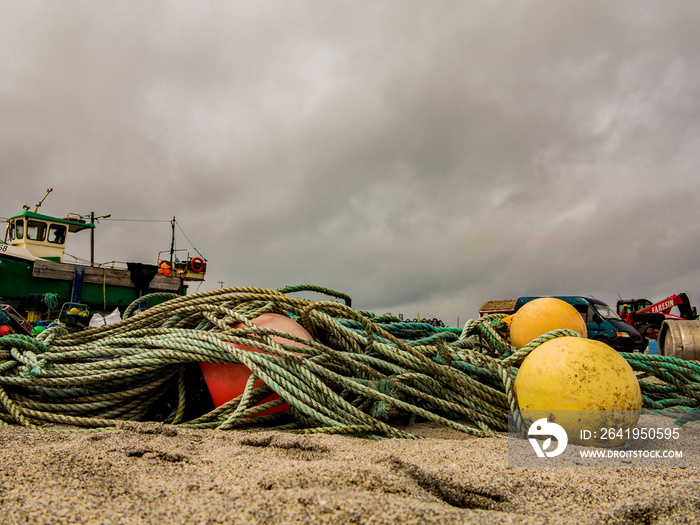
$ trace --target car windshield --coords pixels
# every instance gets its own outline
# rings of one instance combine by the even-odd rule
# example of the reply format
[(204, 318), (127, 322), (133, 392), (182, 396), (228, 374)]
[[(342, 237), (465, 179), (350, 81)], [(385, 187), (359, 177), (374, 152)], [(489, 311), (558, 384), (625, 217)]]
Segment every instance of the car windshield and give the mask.
[(594, 308), (602, 318), (607, 319), (612, 319), (619, 320), (621, 319), (617, 313), (609, 306), (605, 304), (595, 303)]

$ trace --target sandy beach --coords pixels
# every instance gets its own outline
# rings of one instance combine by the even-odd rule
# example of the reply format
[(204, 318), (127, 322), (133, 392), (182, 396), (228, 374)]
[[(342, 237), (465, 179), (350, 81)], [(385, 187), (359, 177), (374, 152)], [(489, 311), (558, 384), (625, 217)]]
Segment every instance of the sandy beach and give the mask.
[(428, 440), (370, 440), (344, 436), (302, 435), (276, 431), (226, 431), (178, 429), (157, 423), (121, 423), (117, 429), (98, 432), (59, 433), (8, 426), (0, 427), (0, 523), (79, 523), (102, 524), (160, 523), (578, 523), (697, 523), (700, 515), (700, 468), (508, 468), (506, 439), (475, 438), (431, 424), (416, 424), (410, 429)]

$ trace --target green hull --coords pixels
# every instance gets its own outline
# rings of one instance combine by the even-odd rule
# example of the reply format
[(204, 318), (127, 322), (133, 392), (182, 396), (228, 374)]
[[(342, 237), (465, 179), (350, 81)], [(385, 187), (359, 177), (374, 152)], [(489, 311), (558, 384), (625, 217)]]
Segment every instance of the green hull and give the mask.
[[(127, 286), (109, 284), (104, 282), (94, 283), (83, 280), (79, 301), (73, 301), (73, 292), (74, 284), (72, 280), (45, 278), (34, 276), (34, 262), (14, 257), (1, 255), (0, 260), (0, 299), (5, 303), (10, 304), (20, 311), (24, 310), (26, 300), (29, 296), (36, 295), (56, 294), (60, 300), (61, 304), (67, 302), (78, 302), (88, 305), (92, 311), (111, 311), (118, 307), (122, 310), (140, 297), (141, 291), (132, 283)], [(187, 286), (181, 286), (176, 290), (168, 290), (172, 293), (186, 295)], [(62, 265), (73, 269), (74, 265)], [(127, 274), (128, 270), (121, 270)], [(164, 299), (152, 303), (162, 302)], [(149, 290), (153, 291), (165, 291), (163, 290)]]

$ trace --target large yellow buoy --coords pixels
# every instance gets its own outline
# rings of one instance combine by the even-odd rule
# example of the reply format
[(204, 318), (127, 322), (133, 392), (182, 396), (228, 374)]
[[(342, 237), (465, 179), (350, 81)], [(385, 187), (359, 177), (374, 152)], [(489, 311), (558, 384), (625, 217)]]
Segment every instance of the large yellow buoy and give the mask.
[(536, 338), (550, 331), (558, 329), (570, 329), (576, 331), (583, 337), (587, 337), (586, 325), (580, 313), (570, 304), (560, 299), (554, 298), (538, 298), (526, 303), (513, 315), (504, 319), (510, 326), (510, 335), (511, 343), (517, 348), (522, 348)]
[(642, 403), (640, 386), (633, 370), (627, 361), (616, 351), (602, 342), (575, 337), (560, 337), (543, 343), (529, 354), (522, 363), (516, 377), (514, 387), (519, 407), (528, 425), (542, 418), (560, 425), (567, 431), (569, 442), (582, 445), (615, 446), (623, 443), (628, 437), (627, 429), (633, 430), (638, 420)]

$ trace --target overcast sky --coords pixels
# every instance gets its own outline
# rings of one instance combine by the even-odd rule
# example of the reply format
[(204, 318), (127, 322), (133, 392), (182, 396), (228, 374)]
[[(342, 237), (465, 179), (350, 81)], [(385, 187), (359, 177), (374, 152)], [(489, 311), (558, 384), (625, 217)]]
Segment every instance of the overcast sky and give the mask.
[[(657, 1), (324, 1), (0, 1), (0, 215), (6, 217), (40, 200), (49, 186), (55, 190), (39, 210), (47, 214), (91, 213), (145, 222), (101, 221), (96, 232), (96, 259), (155, 263), (157, 251), (169, 249), (172, 216), (210, 265), (202, 291), (225, 285), (276, 288), (299, 283), (326, 286), (350, 294), (357, 309), (441, 318), (451, 327), (475, 317), (483, 301), (535, 294), (587, 294), (614, 304), (618, 295), (656, 300), (683, 291), (700, 304), (700, 3), (695, 0)], [(67, 251), (88, 258), (87, 233)], [(181, 234), (176, 246), (191, 247)]]

